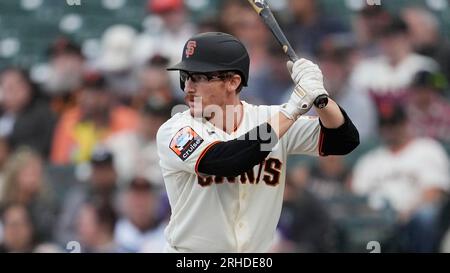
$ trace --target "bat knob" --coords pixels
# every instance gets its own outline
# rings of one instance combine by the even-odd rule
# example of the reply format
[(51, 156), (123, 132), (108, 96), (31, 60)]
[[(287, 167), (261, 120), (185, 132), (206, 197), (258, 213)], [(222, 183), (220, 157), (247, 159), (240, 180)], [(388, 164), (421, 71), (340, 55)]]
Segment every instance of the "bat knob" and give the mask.
[(315, 99), (314, 104), (315, 106), (320, 109), (324, 108), (328, 103), (328, 96), (324, 94), (319, 96)]

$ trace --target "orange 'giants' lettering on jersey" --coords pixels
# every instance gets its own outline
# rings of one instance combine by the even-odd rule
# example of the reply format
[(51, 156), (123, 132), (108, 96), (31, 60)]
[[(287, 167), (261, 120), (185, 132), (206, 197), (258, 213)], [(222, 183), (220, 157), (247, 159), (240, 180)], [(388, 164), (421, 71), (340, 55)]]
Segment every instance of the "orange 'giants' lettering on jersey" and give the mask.
[(255, 176), (255, 168), (253, 168), (244, 173), (241, 174), (239, 180), (236, 179), (236, 177), (229, 177), (213, 176), (203, 177), (197, 176), (198, 180), (198, 184), (202, 186), (210, 186), (213, 182), (216, 184), (221, 184), (225, 181), (229, 183), (234, 183), (238, 181), (243, 184), (249, 183), (252, 184), (258, 184), (261, 176), (261, 170), (264, 170), (263, 175), (261, 180), (265, 182), (268, 185), (273, 186), (277, 186), (279, 183), (281, 172), (282, 163), (279, 159), (275, 158), (269, 158), (266, 160), (261, 162), (257, 167), (257, 176)]
[(263, 181), (268, 185), (275, 186), (279, 184), (280, 176), (281, 172), (282, 162), (278, 159), (274, 158), (270, 158), (266, 160), (265, 165), (264, 172), (268, 174), (263, 175)]
[(185, 55), (186, 53), (186, 58), (188, 58), (194, 54), (196, 46), (196, 41), (189, 41), (186, 46)]
[[(244, 184), (248, 181), (250, 184), (254, 184), (255, 182), (255, 177), (253, 167), (252, 169), (246, 172), (241, 174), (240, 177), (240, 182)], [(260, 164), (262, 164), (261, 162)]]
[(202, 187), (206, 186), (210, 186), (213, 180), (213, 177), (212, 176), (204, 177), (197, 176), (198, 178), (198, 184), (202, 186)]

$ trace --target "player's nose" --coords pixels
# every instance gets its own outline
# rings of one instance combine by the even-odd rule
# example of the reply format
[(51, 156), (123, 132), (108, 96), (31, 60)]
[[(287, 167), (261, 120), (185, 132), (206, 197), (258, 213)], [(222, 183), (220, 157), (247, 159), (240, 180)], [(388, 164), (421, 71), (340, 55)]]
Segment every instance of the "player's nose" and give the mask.
[(184, 86), (185, 84), (184, 88), (184, 92), (186, 93), (190, 93), (191, 94), (195, 93), (194, 84), (191, 79), (189, 79), (185, 81)]

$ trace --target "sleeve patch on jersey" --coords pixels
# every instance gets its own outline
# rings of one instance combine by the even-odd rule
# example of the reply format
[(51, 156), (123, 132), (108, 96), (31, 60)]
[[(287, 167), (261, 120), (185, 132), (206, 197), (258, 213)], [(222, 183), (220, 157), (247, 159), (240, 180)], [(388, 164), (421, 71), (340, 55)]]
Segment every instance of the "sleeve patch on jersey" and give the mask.
[(170, 148), (178, 157), (184, 161), (199, 147), (204, 140), (190, 127), (184, 127), (178, 131), (172, 139), (170, 143)]

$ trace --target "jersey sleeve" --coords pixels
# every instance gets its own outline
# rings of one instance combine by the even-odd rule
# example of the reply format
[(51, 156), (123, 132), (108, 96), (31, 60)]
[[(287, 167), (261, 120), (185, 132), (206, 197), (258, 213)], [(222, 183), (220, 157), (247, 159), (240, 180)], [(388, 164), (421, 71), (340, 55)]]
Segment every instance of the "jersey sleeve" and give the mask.
[(352, 175), (351, 185), (351, 189), (355, 194), (360, 195), (366, 195), (370, 193), (376, 187), (376, 183), (372, 177), (374, 172), (376, 172), (376, 168), (374, 168), (375, 163), (372, 163), (375, 161), (372, 159), (373, 155), (369, 154), (364, 156), (355, 164)]
[(337, 128), (325, 128), (318, 117), (300, 117), (293, 125), (288, 132), (287, 144), (287, 152), (293, 154), (319, 155), (323, 156), (332, 155), (344, 155), (349, 153), (355, 149), (359, 144), (359, 133), (354, 125), (344, 110), (341, 107), (340, 110), (344, 118), (344, 123)]
[(422, 160), (421, 168), (419, 168), (419, 180), (423, 188), (437, 188), (446, 191), (448, 191), (450, 187), (449, 180), (450, 180), (449, 165), (449, 161), (444, 148), (437, 142), (428, 138), (427, 140), (420, 140), (421, 148), (418, 152)]
[(318, 117), (302, 116), (293, 124), (282, 139), (284, 138), (287, 154), (302, 154), (315, 156), (319, 156), (319, 147), (321, 132), (321, 128)]
[(198, 163), (207, 150), (214, 144), (220, 142), (220, 141), (209, 136), (206, 129), (189, 122), (182, 122), (178, 123), (167, 123), (160, 127), (157, 134), (157, 143), (158, 153), (160, 160), (160, 165), (164, 172), (173, 172), (182, 171), (194, 174), (197, 174), (196, 170)]

